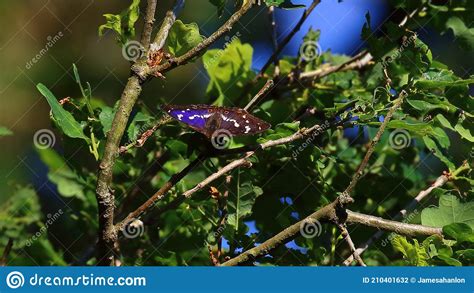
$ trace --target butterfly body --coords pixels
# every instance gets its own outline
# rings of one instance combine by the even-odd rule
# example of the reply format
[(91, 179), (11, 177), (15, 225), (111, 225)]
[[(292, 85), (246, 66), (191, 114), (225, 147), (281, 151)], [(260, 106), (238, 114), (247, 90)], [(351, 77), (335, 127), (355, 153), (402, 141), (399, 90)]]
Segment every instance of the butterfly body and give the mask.
[(221, 107), (205, 105), (167, 105), (162, 107), (165, 112), (175, 119), (185, 124), (209, 138), (217, 131), (222, 129), (227, 130), (232, 136), (251, 135), (260, 133), (271, 127), (270, 124), (252, 115), (243, 109), (234, 107)]

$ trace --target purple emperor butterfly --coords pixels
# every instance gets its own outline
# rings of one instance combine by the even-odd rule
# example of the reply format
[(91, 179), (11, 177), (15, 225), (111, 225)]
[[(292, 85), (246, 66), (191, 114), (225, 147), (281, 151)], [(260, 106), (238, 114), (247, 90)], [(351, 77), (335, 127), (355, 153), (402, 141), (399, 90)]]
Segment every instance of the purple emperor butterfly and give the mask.
[(244, 109), (233, 107), (221, 107), (205, 105), (166, 105), (162, 107), (165, 112), (175, 119), (187, 125), (193, 129), (205, 135), (206, 137), (211, 138), (216, 131), (222, 130), (226, 130), (233, 136), (251, 135), (263, 132), (272, 126), (270, 124), (250, 114)]

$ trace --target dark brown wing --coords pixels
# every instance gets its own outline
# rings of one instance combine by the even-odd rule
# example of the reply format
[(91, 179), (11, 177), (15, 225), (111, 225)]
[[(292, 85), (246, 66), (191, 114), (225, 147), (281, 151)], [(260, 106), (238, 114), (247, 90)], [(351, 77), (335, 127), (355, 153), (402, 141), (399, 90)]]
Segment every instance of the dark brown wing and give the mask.
[(235, 108), (221, 107), (216, 115), (220, 113), (220, 119), (222, 120), (220, 124), (220, 128), (228, 130), (233, 136), (247, 135), (251, 135), (256, 134), (263, 132), (271, 127), (269, 123), (256, 117), (244, 110), (240, 108)]

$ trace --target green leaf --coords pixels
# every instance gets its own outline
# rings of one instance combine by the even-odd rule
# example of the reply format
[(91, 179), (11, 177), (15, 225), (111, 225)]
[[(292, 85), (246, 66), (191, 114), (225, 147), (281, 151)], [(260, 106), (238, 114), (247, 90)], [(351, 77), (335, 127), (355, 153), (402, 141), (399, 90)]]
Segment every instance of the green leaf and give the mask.
[(459, 243), (465, 242), (469, 242), (474, 243), (474, 236), (473, 229), (468, 225), (464, 223), (452, 223), (454, 224), (450, 224), (443, 227), (443, 234), (450, 237), (454, 239)]
[(426, 101), (421, 100), (417, 100), (407, 99), (408, 103), (414, 108), (423, 112), (428, 112), (436, 109), (440, 109), (447, 112), (451, 111), (452, 105), (447, 105), (444, 103), (438, 103), (434, 104)]
[(105, 136), (111, 128), (114, 116), (115, 116), (116, 110), (115, 108), (107, 107), (109, 106), (104, 106), (102, 109), (101, 113), (99, 115), (99, 119), (103, 128), (104, 137)]
[(5, 136), (9, 136), (13, 134), (13, 132), (7, 128), (3, 126), (0, 126), (0, 137)]
[(467, 140), (471, 142), (474, 142), (474, 138), (471, 134), (469, 129), (465, 128), (464, 126), (459, 123), (457, 124), (456, 124), (454, 128), (461, 136), (462, 137)]
[(60, 194), (65, 197), (76, 197), (81, 199), (85, 199), (85, 195), (84, 190), (85, 190), (84, 183), (67, 165), (63, 158), (57, 154), (54, 150), (48, 148), (46, 149), (36, 149), (42, 161), (47, 165), (49, 170), (48, 175), (49, 180), (54, 183), (57, 187)]
[(184, 24), (181, 20), (177, 20), (173, 25), (169, 33), (166, 43), (167, 51), (177, 57), (182, 55), (187, 52), (193, 48), (203, 40), (203, 38), (200, 34), (198, 25), (196, 23)]
[(453, 131), (456, 131), (452, 126), (450, 122), (441, 114), (438, 114), (436, 117), (437, 119), (443, 127), (447, 128)]
[(277, 6), (278, 8), (287, 9), (294, 9), (305, 8), (305, 5), (301, 4), (295, 4), (290, 0), (265, 0), (265, 4), (268, 6)]
[(415, 134), (421, 137), (433, 134), (433, 129), (430, 123), (414, 121), (396, 120), (392, 120), (387, 124), (387, 128), (392, 129), (404, 129), (408, 131), (413, 134)]
[(463, 250), (459, 250), (455, 252), (458, 257), (459, 258), (463, 260), (467, 260), (470, 264), (474, 263), (474, 249), (467, 249)]
[(52, 114), (55, 121), (62, 131), (66, 135), (72, 138), (79, 138), (89, 142), (89, 138), (84, 135), (83, 130), (80, 123), (76, 121), (72, 114), (66, 111), (61, 105), (56, 98), (52, 93), (47, 87), (40, 83), (37, 86), (37, 88), (40, 92), (46, 99), (51, 108)]
[(103, 36), (105, 30), (108, 29), (115, 31), (119, 36), (122, 34), (121, 25), (121, 20), (120, 15), (106, 14), (102, 15), (106, 18), (106, 24), (101, 25), (98, 30), (99, 36)]
[(256, 75), (251, 69), (253, 49), (251, 45), (247, 44), (242, 44), (239, 39), (234, 39), (231, 43), (226, 46), (224, 50), (216, 49), (209, 50), (204, 54), (203, 59), (204, 66), (210, 78), (210, 81), (207, 88), (207, 93), (212, 96), (218, 96), (214, 103), (216, 106), (222, 106), (227, 98), (232, 102), (237, 100), (240, 96), (243, 90), (244, 84)]
[(470, 228), (474, 228), (474, 202), (461, 203), (457, 197), (453, 195), (445, 194), (440, 197), (439, 202), (439, 207), (431, 207), (423, 209), (421, 216), (421, 221), (423, 225), (435, 227), (440, 227), (440, 228), (453, 223), (463, 223), (468, 224)]
[(187, 153), (188, 149), (188, 145), (180, 140), (171, 139), (173, 140), (168, 140), (165, 145), (169, 150), (171, 153), (185, 157)]
[(452, 30), (455, 36), (461, 47), (467, 50), (473, 50), (474, 48), (474, 28), (470, 28), (465, 25), (465, 23), (458, 17), (454, 16), (449, 18), (446, 22), (446, 28)]
[(428, 255), (423, 247), (419, 245), (418, 241), (415, 239), (413, 239), (413, 244), (409, 243), (405, 237), (398, 235), (393, 238), (391, 242), (394, 249), (402, 253), (404, 257), (409, 263), (410, 265), (419, 266), (427, 266), (428, 264), (427, 259), (428, 261)]
[(453, 72), (449, 70), (442, 70), (438, 71), (432, 71), (424, 73), (421, 78), (416, 80), (415, 85), (418, 89), (424, 90), (436, 88), (443, 88), (448, 86), (452, 87), (453, 86), (465, 86), (474, 83), (474, 76), (470, 76), (470, 78), (466, 79), (460, 79), (459, 77), (455, 76)]
[(135, 28), (134, 26), (140, 15), (139, 8), (140, 0), (132, 0), (131, 4), (128, 8), (117, 15), (111, 14), (106, 14), (102, 15), (106, 18), (106, 23), (100, 26), (98, 30), (99, 36), (103, 35), (105, 30), (109, 29), (113, 31), (117, 34), (119, 41), (124, 45), (127, 41), (135, 36)]
[(453, 162), (447, 157), (445, 155), (442, 150), (441, 150), (433, 139), (427, 136), (423, 136), (423, 141), (426, 147), (439, 159), (444, 163), (445, 163), (449, 170), (454, 170), (455, 166)]
[(129, 140), (134, 140), (138, 138), (138, 135), (140, 135), (150, 128), (151, 128), (151, 124), (149, 122), (153, 120), (153, 117), (150, 116), (142, 112), (138, 112), (133, 118), (128, 127), (127, 132), (127, 133)]
[(33, 227), (36, 231), (36, 227), (42, 225), (41, 220), (41, 207), (39, 203), (37, 194), (32, 187), (19, 187), (18, 189), (14, 190), (2, 204), (0, 207), (0, 245), (4, 247), (9, 238), (13, 238), (15, 247), (18, 248), (23, 248), (31, 238), (30, 232)]
[(241, 183), (241, 177), (247, 177), (247, 175), (240, 175), (241, 171), (239, 169), (237, 177), (236, 188), (231, 190), (233, 191), (229, 193), (228, 204), (228, 224), (232, 226), (237, 230), (239, 229), (239, 222), (252, 213), (252, 209), (256, 199), (259, 196), (263, 193), (262, 188), (255, 186), (254, 187), (249, 177), (245, 182)]

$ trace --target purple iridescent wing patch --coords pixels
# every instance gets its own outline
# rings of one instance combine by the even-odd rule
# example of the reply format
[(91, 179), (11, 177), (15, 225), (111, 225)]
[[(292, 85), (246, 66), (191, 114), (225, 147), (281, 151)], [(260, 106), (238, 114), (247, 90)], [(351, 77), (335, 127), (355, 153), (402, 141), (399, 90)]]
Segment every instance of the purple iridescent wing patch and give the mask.
[(260, 133), (271, 127), (270, 124), (250, 114), (246, 111), (240, 108), (220, 107), (205, 105), (167, 105), (162, 108), (165, 112), (175, 119), (186, 124), (195, 130), (211, 138), (213, 133), (218, 130), (227, 130), (232, 136), (251, 135)]

